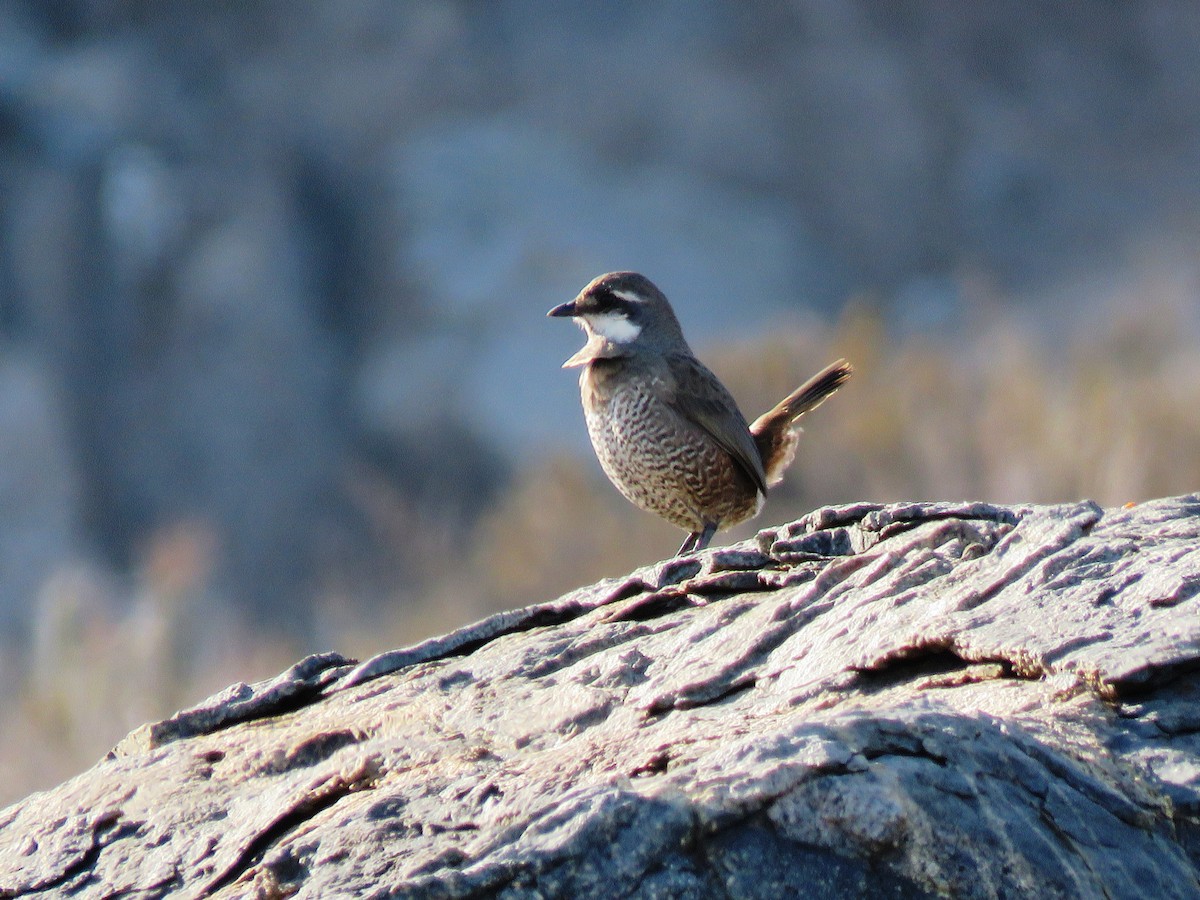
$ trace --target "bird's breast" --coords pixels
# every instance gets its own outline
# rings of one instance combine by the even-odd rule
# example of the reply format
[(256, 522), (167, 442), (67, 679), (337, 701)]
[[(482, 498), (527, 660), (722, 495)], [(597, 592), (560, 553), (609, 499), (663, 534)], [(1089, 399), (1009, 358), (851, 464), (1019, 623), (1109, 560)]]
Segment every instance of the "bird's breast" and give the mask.
[(623, 383), (628, 381), (619, 360), (595, 360), (582, 369), (580, 377), (581, 398), (585, 412), (594, 409), (604, 409), (611, 405), (615, 395), (622, 389)]
[(602, 468), (614, 484), (632, 502), (690, 530), (701, 530), (707, 522), (723, 524), (739, 521), (755, 513), (761, 501), (748, 477), (717, 442), (678, 412), (669, 401), (669, 386), (655, 373), (606, 361), (604, 365), (591, 364), (581, 375), (581, 394), (589, 435)]

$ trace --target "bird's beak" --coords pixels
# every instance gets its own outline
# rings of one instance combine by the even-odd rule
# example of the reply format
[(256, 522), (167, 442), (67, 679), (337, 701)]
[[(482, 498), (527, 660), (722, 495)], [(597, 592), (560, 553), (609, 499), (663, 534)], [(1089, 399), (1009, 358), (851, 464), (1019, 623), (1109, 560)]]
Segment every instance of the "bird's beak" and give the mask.
[(577, 315), (577, 311), (576, 302), (574, 300), (557, 306), (548, 311), (547, 317), (573, 317)]

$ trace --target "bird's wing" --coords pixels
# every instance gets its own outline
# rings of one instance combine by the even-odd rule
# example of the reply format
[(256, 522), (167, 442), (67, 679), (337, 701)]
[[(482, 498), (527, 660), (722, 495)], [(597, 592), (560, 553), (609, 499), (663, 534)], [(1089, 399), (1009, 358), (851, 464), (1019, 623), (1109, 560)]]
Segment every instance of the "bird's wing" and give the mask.
[(714, 374), (690, 354), (667, 354), (666, 360), (673, 384), (669, 404), (683, 417), (711, 436), (735, 461), (764, 495), (767, 489), (766, 480), (761, 457), (744, 418), (731, 395)]

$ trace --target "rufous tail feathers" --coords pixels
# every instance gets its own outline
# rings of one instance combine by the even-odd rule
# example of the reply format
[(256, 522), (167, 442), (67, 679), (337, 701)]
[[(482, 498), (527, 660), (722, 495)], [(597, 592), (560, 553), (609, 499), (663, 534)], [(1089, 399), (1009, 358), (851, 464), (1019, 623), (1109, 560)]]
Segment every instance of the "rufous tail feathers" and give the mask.
[(853, 372), (853, 367), (844, 359), (839, 359), (812, 377), (769, 411), (754, 421), (749, 427), (762, 459), (768, 487), (777, 484), (794, 457), (799, 435), (792, 425), (797, 419), (818, 406), (838, 389)]

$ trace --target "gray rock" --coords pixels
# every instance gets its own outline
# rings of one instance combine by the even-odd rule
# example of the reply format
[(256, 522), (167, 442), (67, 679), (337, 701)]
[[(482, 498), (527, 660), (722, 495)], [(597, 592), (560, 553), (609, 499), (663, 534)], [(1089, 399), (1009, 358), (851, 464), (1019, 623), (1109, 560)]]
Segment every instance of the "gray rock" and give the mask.
[(1200, 885), (1200, 494), (1106, 511), (1091, 503), (1010, 508), (979, 503), (858, 504), (821, 510), (741, 544), (664, 562), (355, 666), (335, 654), (308, 658), (269, 683), (236, 686), (196, 707), (134, 733), (88, 773), (0, 812), (0, 896), (138, 896), (629, 897), (1197, 897)]

